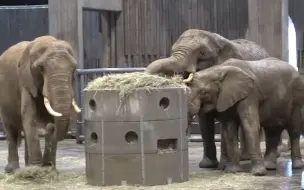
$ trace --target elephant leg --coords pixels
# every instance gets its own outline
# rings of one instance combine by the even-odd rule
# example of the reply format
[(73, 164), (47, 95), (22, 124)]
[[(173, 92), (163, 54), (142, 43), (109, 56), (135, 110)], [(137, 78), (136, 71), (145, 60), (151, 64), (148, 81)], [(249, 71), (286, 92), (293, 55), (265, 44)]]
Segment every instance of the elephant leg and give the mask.
[(16, 126), (6, 123), (8, 122), (3, 121), (4, 125), (4, 129), (5, 131), (6, 137), (8, 144), (8, 162), (5, 168), (5, 172), (7, 173), (11, 173), (15, 171), (16, 169), (20, 168), (19, 162), (18, 149), (18, 138), (19, 133), (16, 127)]
[(258, 103), (254, 100), (246, 99), (239, 103), (237, 110), (240, 118), (241, 124), (242, 128), (243, 127), (246, 144), (246, 146), (251, 156), (252, 165), (252, 169), (251, 170), (252, 174), (257, 176), (261, 176), (266, 174), (266, 169), (264, 165), (264, 161), (262, 157), (260, 146), (260, 142), (259, 133), (260, 125), (258, 107), (257, 108)]
[[(288, 133), (288, 131), (284, 130), (282, 133), (279, 145), (280, 148), (279, 149), (278, 154), (280, 154), (280, 152), (288, 152), (290, 149), (290, 139)], [(287, 145), (282, 142), (283, 138), (283, 135), (287, 135), (288, 137), (288, 143)], [(288, 126), (285, 127), (288, 128)]]
[(293, 109), (292, 120), (290, 123), (292, 123), (292, 125), (288, 126), (288, 132), (290, 143), (291, 148), (291, 152), (292, 168), (294, 169), (298, 169), (303, 168), (304, 165), (302, 159), (301, 155), (300, 142), (301, 130), (303, 127), (302, 109), (301, 106), (296, 106), (294, 110)]
[(40, 143), (36, 136), (36, 129), (33, 125), (32, 127), (32, 122), (28, 121), (24, 121), (26, 141), (27, 145), (27, 150), (28, 154), (27, 159), (27, 164), (30, 165), (41, 165), (42, 155), (40, 148)]
[(266, 169), (271, 170), (275, 170), (277, 166), (277, 148), (280, 141), (280, 138), (282, 130), (279, 129), (279, 127), (274, 127), (274, 130), (266, 129), (264, 129), (265, 135), (266, 146), (266, 150), (264, 156), (264, 161)]
[(240, 159), (241, 161), (250, 160), (251, 158), (251, 157), (247, 150), (245, 143), (244, 135), (244, 131), (243, 131), (242, 127), (239, 127), (240, 143), (240, 156), (241, 154)]
[(304, 167), (304, 164), (302, 160), (300, 148), (300, 133), (294, 132), (291, 130), (289, 130), (289, 134), (291, 146), (291, 150), (292, 168), (295, 169), (300, 169)]
[(47, 133), (45, 137), (45, 148), (43, 156), (43, 166), (53, 166), (55, 169), (56, 167), (56, 157), (57, 145), (57, 141), (58, 140), (54, 139), (53, 134), (55, 127), (55, 125), (51, 123), (50, 123), (46, 125)]
[(36, 112), (35, 108), (36, 106), (28, 92), (23, 91), (22, 94), (22, 104), (21, 108), (22, 118), (22, 123), (25, 137), (27, 145), (28, 158), (28, 165), (40, 165), (42, 160), (42, 155), (40, 147), (40, 142), (38, 136), (38, 132), (37, 123), (38, 119), (36, 117)]
[(222, 149), (220, 150), (225, 150), (226, 148), (226, 154), (227, 162), (224, 171), (230, 173), (241, 172), (242, 170), (240, 166), (240, 161), (238, 147), (238, 126), (233, 120), (231, 121), (225, 122), (225, 124), (223, 124), (222, 131), (222, 135), (223, 143), (225, 144), (221, 144), (221, 147), (226, 147)]
[(213, 113), (206, 113), (206, 114), (201, 111), (200, 113), (199, 111), (199, 122), (201, 131), (202, 139), (203, 139), (204, 153), (203, 159), (200, 161), (199, 166), (201, 168), (216, 168), (218, 165), (218, 161), (216, 155), (216, 147), (214, 138), (215, 132), (215, 124), (214, 117)]
[(28, 166), (29, 162), (28, 161), (28, 150), (26, 141), (26, 137), (24, 137), (25, 143), (24, 142), (25, 149), (24, 154), (25, 166)]
[(225, 136), (223, 136), (223, 128), (222, 123), (220, 123), (221, 129), (221, 150), (220, 161), (217, 168), (219, 170), (224, 170), (228, 162), (228, 157), (226, 143), (228, 142), (225, 140)]

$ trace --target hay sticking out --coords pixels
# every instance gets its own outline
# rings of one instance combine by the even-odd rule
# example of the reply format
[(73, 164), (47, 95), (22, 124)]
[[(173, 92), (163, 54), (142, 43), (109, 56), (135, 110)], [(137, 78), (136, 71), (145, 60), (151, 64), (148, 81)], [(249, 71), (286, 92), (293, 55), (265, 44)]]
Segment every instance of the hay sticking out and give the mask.
[(58, 180), (58, 172), (51, 167), (47, 167), (31, 166), (27, 166), (29, 167), (24, 167), (26, 168), (16, 170), (13, 174), (8, 176), (7, 181), (10, 182), (19, 181), (17, 180), (24, 181), (28, 181), (36, 183), (45, 183), (50, 182), (56, 180)]
[[(198, 189), (214, 190), (233, 189), (237, 190), (258, 189), (265, 189), (265, 184), (276, 184), (272, 189), (278, 189), (278, 187), (283, 186), (287, 183), (289, 184), (291, 178), (287, 177), (270, 176), (266, 176), (260, 177), (253, 176), (249, 173), (229, 174), (224, 173), (219, 171), (207, 171), (207, 172), (191, 174), (190, 177), (190, 181), (182, 183), (175, 183), (167, 185), (151, 186), (107, 186), (103, 187), (93, 186), (88, 185), (84, 173), (73, 173), (61, 172), (56, 176), (58, 177), (56, 181), (48, 180), (46, 179), (53, 179), (53, 177), (44, 177), (44, 183), (33, 183), (33, 181), (26, 177), (27, 181), (22, 178), (16, 178), (15, 180), (8, 183), (7, 180), (0, 180), (0, 189), (4, 189), (7, 190), (12, 189), (16, 190), (29, 189), (58, 189), (73, 190), (77, 189), (86, 190), (101, 190), (99, 189), (108, 190), (175, 190)], [(36, 172), (42, 172), (44, 176), (45, 176), (41, 169), (36, 168)], [(44, 170), (52, 172), (51, 170), (45, 169)], [(30, 171), (27, 168), (26, 171)], [(9, 174), (4, 176), (10, 176)], [(26, 175), (22, 175), (23, 177)]]
[(106, 75), (102, 77), (97, 78), (94, 80), (88, 83), (87, 87), (83, 90), (115, 90), (119, 91), (119, 95), (121, 100), (123, 100), (133, 93), (137, 88), (142, 88), (148, 91), (154, 88), (165, 87), (186, 87), (183, 82), (183, 78), (180, 76), (167, 77), (159, 75), (154, 75), (148, 74), (144, 72), (131, 72), (133, 73), (114, 74)]

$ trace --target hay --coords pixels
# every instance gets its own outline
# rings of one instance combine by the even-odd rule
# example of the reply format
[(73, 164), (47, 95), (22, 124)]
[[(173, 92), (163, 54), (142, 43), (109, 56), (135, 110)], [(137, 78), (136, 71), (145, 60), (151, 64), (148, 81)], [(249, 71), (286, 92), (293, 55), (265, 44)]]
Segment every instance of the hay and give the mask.
[(58, 189), (73, 190), (77, 189), (88, 190), (96, 190), (100, 189), (107, 190), (178, 190), (195, 189), (218, 190), (233, 189), (237, 190), (254, 189), (265, 189), (265, 184), (274, 184), (278, 187), (285, 184), (291, 178), (285, 177), (266, 176), (260, 177), (255, 177), (248, 173), (229, 174), (218, 171), (209, 171), (201, 173), (194, 173), (190, 175), (190, 181), (182, 183), (175, 183), (168, 185), (164, 185), (145, 187), (141, 186), (137, 187), (131, 186), (117, 186), (99, 187), (87, 185), (85, 175), (84, 173), (78, 173), (64, 172), (58, 173), (50, 168), (28, 167), (19, 171), (12, 175), (2, 175), (0, 181), (0, 189), (10, 190), (11, 189), (17, 190), (26, 189)]
[(28, 167), (24, 167), (26, 168), (16, 170), (13, 174), (9, 175), (7, 175), (3, 178), (8, 182), (25, 181), (28, 181), (32, 183), (46, 183), (58, 180), (58, 172), (51, 167), (44, 167), (34, 166), (30, 166)]
[(177, 75), (172, 77), (168, 77), (160, 75), (153, 75), (142, 72), (131, 72), (133, 73), (114, 74), (106, 75), (102, 77), (97, 78), (92, 81), (88, 83), (87, 87), (83, 90), (101, 90), (99, 89), (106, 90), (115, 90), (119, 91), (119, 95), (121, 100), (122, 101), (130, 95), (137, 89), (140, 88), (149, 91), (154, 88), (165, 87), (187, 87), (183, 82), (183, 78)]

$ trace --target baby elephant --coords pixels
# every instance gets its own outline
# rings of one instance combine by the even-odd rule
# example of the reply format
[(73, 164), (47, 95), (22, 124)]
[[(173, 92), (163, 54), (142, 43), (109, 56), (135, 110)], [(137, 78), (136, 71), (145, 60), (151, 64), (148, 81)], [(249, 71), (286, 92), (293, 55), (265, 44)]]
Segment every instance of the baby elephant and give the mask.
[[(303, 131), (302, 122), (301, 108), (304, 102), (304, 83), (301, 79), (299, 73), (289, 64), (275, 58), (267, 58), (256, 61), (249, 61), (234, 59), (230, 59), (220, 65), (214, 66), (198, 72), (193, 75), (193, 80), (189, 81), (185, 81), (191, 89), (189, 100), (189, 111), (190, 115), (196, 114), (201, 111), (205, 112), (215, 111), (217, 119), (222, 123), (222, 135), (221, 164), (224, 164), (224, 169), (229, 172), (240, 171), (238, 148), (238, 127), (240, 123), (244, 131), (245, 137), (246, 147), (251, 156), (252, 164), (252, 171), (253, 175), (266, 175), (266, 169), (276, 169), (277, 149), (281, 134), (284, 129), (288, 130), (291, 142), (291, 146), (292, 168), (302, 168), (304, 165), (301, 158), (299, 139), (300, 135)], [(261, 126), (264, 128), (266, 141), (265, 164), (261, 154), (260, 146), (259, 131)]]

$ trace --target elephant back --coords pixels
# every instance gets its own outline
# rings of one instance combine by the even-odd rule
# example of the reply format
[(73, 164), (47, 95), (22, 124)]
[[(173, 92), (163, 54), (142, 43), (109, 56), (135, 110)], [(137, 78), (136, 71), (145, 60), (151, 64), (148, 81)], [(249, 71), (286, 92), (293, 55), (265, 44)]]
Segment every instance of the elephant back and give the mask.
[(232, 41), (235, 45), (239, 51), (244, 60), (258, 60), (270, 57), (266, 49), (256, 43), (255, 42), (244, 39), (234, 39), (236, 40), (232, 40)]

